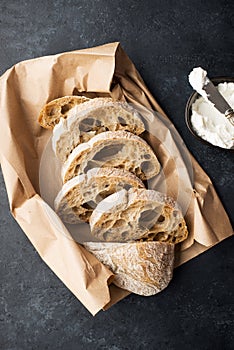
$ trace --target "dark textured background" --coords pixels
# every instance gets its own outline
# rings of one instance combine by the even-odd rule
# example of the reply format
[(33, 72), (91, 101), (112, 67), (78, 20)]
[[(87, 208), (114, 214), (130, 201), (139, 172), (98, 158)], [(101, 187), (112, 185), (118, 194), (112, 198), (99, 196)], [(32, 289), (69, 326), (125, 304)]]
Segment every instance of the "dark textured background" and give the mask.
[[(173, 280), (168, 288), (159, 295), (147, 298), (131, 295), (105, 312), (101, 312), (94, 318), (49, 269), (43, 262), (20, 228), (10, 215), (5, 187), (2, 176), (0, 176), (0, 319), (0, 348), (5, 350), (38, 349), (112, 349), (234, 349), (234, 343), (234, 254), (234, 241), (231, 237), (195, 259), (176, 269)], [(186, 101), (192, 91), (186, 76), (194, 66), (200, 65), (208, 70), (210, 76), (225, 75), (234, 75), (233, 27), (234, 1), (188, 1), (184, 0), (170, 1), (44, 1), (0, 1), (0, 74), (19, 61), (45, 55), (103, 44), (108, 42), (119, 41), (136, 66), (151, 91), (176, 126), (190, 150), (211, 178), (233, 223), (234, 219), (234, 160), (231, 152), (203, 145), (191, 136), (185, 125), (184, 112)]]

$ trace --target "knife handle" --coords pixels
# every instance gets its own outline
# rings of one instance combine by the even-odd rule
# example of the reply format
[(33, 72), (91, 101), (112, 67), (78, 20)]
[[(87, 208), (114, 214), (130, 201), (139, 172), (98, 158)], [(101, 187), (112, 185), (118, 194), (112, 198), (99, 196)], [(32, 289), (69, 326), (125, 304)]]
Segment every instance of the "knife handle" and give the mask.
[(225, 116), (232, 125), (234, 126), (234, 110), (230, 108), (231, 109), (229, 109), (225, 112)]

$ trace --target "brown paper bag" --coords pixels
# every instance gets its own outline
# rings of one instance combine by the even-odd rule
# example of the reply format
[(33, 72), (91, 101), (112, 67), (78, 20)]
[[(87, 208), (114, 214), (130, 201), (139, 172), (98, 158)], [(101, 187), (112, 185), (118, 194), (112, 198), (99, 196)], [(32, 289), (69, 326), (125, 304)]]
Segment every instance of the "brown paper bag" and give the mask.
[[(44, 261), (85, 306), (94, 315), (100, 310), (108, 307), (124, 297), (129, 293), (110, 284), (113, 277), (112, 273), (91, 254), (73, 240), (64, 225), (47, 203), (40, 197), (39, 180), (39, 172), (40, 160), (45, 146), (51, 135), (50, 131), (42, 129), (37, 122), (38, 114), (45, 103), (51, 100), (65, 95), (80, 94), (87, 94), (92, 97), (97, 96), (111, 96), (153, 109), (164, 116), (165, 122), (169, 123), (167, 117), (148, 90), (133, 64), (118, 43), (112, 43), (103, 46), (34, 59), (18, 63), (6, 72), (0, 79), (0, 106), (1, 110), (0, 119), (0, 160), (9, 200), (11, 212), (30, 240)], [(191, 156), (193, 175), (191, 179), (194, 191), (185, 217), (190, 233), (189, 239), (182, 245), (176, 254), (176, 266), (186, 262), (234, 233), (229, 220), (209, 178)], [(170, 162), (168, 156), (162, 156), (161, 160), (164, 169), (170, 174)], [(153, 137), (149, 137), (148, 141), (157, 153), (157, 140)], [(175, 134), (177, 147), (184, 146), (180, 137)], [(168, 137), (172, 139), (169, 131)]]

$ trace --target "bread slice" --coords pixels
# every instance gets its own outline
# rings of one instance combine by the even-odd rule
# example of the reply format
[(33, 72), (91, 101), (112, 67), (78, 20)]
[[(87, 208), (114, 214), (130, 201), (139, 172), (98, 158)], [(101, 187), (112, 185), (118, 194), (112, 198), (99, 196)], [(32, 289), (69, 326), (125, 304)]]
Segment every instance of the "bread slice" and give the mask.
[(61, 118), (67, 118), (68, 113), (73, 107), (81, 104), (85, 102), (89, 101), (89, 99), (83, 96), (63, 96), (65, 97), (58, 98), (51, 101), (44, 106), (39, 115), (38, 120), (38, 121), (42, 127), (49, 129), (53, 129), (56, 124), (58, 124)]
[(118, 131), (114, 132), (108, 131), (97, 135), (85, 143), (81, 144), (74, 149), (63, 166), (62, 171), (62, 176), (64, 183), (75, 176), (83, 173), (87, 173), (88, 170), (95, 167), (108, 167), (123, 168), (135, 174), (142, 180), (149, 179), (158, 174), (160, 169), (160, 165), (155, 154), (149, 145), (140, 137), (129, 132), (123, 131)]
[(85, 248), (89, 251), (94, 254), (96, 258), (109, 268), (115, 275), (113, 282), (117, 286), (137, 294), (147, 296), (153, 295), (161, 291), (166, 288), (173, 276), (174, 258), (174, 245), (169, 243), (150, 241), (152, 242), (119, 243), (110, 243), (88, 242), (84, 243)]
[(54, 204), (55, 210), (64, 222), (75, 224), (83, 221), (88, 222), (91, 214), (93, 210), (101, 200), (105, 198), (109, 195), (124, 188), (129, 189), (130, 187), (143, 188), (145, 187), (141, 180), (131, 173), (123, 169), (107, 168), (93, 168), (85, 175), (77, 176), (65, 183), (55, 199)]
[(177, 204), (174, 200), (163, 194), (153, 190), (131, 188), (128, 191), (124, 189), (113, 194), (101, 201), (93, 212), (90, 218), (90, 226), (92, 235), (102, 241), (117, 242), (123, 242), (137, 240), (153, 240), (174, 243), (178, 243), (186, 239), (188, 234), (186, 224), (181, 211)]
[(53, 130), (52, 143), (53, 149), (57, 157), (64, 163), (72, 150), (81, 143), (89, 141), (93, 136), (106, 131), (126, 130), (138, 135), (142, 133), (145, 129), (144, 124), (139, 113), (132, 106), (125, 102), (114, 101), (110, 98), (95, 98), (84, 104), (76, 106), (70, 110), (67, 119), (61, 119), (59, 123)]

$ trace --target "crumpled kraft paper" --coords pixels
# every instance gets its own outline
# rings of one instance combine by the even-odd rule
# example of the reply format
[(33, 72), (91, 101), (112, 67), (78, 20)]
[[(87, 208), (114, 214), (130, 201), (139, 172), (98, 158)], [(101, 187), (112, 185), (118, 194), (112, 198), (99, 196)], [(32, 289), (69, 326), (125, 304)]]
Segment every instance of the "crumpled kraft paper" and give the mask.
[[(45, 262), (94, 316), (100, 309), (105, 309), (130, 293), (111, 284), (114, 275), (92, 255), (72, 239), (68, 239), (69, 232), (49, 205), (40, 197), (39, 180), (39, 173), (40, 161), (45, 146), (51, 135), (51, 131), (41, 128), (37, 121), (39, 113), (44, 104), (51, 100), (65, 95), (80, 94), (85, 94), (90, 97), (101, 96), (109, 96), (153, 109), (161, 114), (165, 118), (165, 122), (170, 124), (169, 120), (147, 88), (133, 64), (121, 47), (118, 42), (97, 47), (38, 58), (18, 63), (7, 71), (0, 79), (0, 161), (8, 195), (11, 212)], [(189, 239), (182, 244), (176, 254), (176, 267), (198, 255), (234, 233), (226, 213), (215, 191), (211, 181), (191, 155), (190, 158), (192, 167), (191, 182), (193, 190), (190, 204), (185, 217), (190, 233)], [(149, 137), (148, 141), (157, 154), (159, 146), (154, 138)], [(164, 168), (168, 170), (170, 166), (169, 156), (161, 158)], [(176, 133), (176, 148), (185, 147), (180, 136)]]

